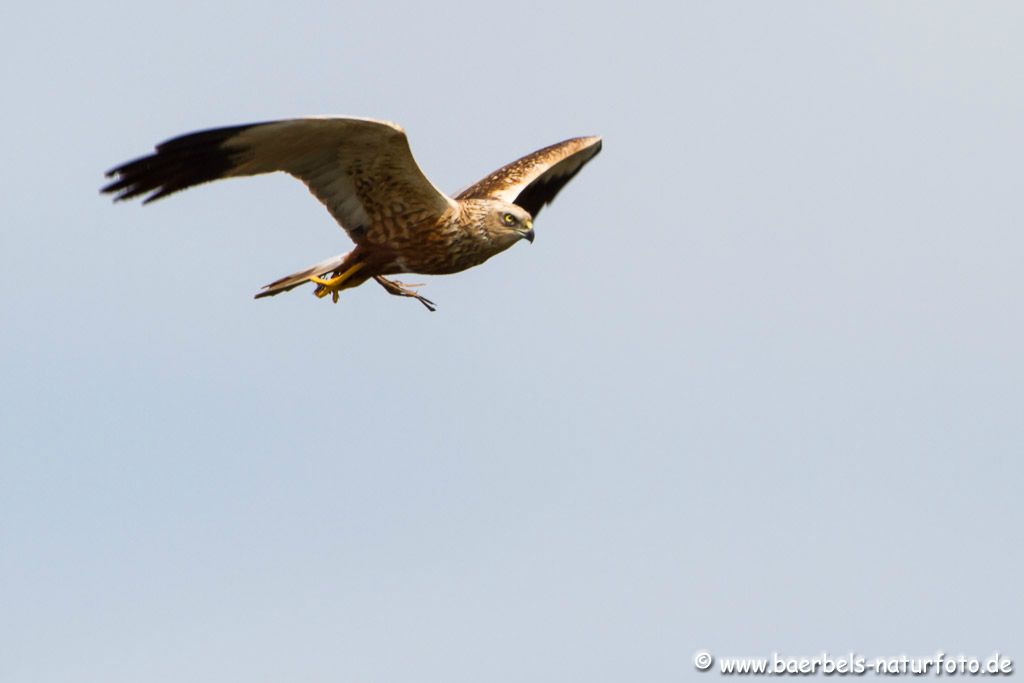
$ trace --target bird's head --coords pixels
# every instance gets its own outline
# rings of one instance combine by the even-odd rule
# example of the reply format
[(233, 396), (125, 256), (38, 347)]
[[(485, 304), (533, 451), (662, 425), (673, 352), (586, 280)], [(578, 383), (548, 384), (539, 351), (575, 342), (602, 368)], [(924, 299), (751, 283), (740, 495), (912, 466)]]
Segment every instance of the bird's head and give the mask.
[(523, 208), (514, 204), (502, 202), (494, 202), (487, 214), (484, 221), (484, 226), (492, 241), (500, 245), (503, 249), (508, 247), (522, 239), (525, 239), (532, 243), (534, 239), (534, 233), (531, 215)]

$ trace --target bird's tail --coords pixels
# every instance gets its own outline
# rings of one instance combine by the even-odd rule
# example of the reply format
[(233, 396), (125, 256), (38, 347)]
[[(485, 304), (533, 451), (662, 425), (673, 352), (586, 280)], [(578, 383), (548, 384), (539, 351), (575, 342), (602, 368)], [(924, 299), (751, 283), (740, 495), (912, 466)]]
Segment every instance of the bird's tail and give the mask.
[(281, 292), (289, 290), (308, 281), (311, 277), (322, 276), (339, 269), (352, 252), (347, 253), (332, 257), (303, 270), (283, 277), (263, 287), (261, 291), (256, 294), (255, 299), (275, 295)]

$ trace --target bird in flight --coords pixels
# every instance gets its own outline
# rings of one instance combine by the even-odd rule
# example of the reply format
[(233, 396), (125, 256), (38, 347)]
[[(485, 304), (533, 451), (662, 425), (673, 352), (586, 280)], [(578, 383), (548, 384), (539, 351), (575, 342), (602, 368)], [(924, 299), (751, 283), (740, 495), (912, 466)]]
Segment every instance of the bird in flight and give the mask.
[(455, 273), (480, 264), (523, 239), (534, 241), (533, 219), (602, 147), (600, 137), (576, 137), (545, 147), (508, 164), (451, 197), (438, 190), (415, 163), (403, 128), (390, 122), (358, 118), (310, 117), (219, 128), (186, 134), (157, 145), (153, 153), (113, 168), (106, 175), (114, 180), (101, 189), (119, 201), (145, 195), (144, 203), (214, 180), (282, 171), (304, 182), (356, 244), (352, 250), (265, 285), (255, 298), (275, 295), (309, 281), (315, 284), (316, 297), (331, 296), (336, 304), (340, 291), (358, 286), (372, 277), (392, 295), (415, 298), (433, 312), (435, 305), (408, 285), (384, 276), (404, 273), (433, 275)]

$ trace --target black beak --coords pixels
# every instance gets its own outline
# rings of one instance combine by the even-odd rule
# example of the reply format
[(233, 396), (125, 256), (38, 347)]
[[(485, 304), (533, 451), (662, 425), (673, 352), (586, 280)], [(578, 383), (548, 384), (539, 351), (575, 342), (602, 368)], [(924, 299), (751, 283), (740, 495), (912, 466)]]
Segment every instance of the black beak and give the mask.
[(527, 240), (532, 244), (534, 240), (535, 235), (532, 224), (532, 221), (527, 221), (525, 224), (526, 230), (521, 232), (522, 237)]

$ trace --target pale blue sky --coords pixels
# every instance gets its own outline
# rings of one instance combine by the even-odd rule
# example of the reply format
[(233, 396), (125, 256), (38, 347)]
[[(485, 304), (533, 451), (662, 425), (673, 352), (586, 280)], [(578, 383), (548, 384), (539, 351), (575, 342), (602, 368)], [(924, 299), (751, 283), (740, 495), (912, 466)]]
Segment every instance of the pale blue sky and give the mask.
[[(1003, 652), (1024, 660), (1021, 526), (1024, 425), (1022, 151), (1024, 147), (1024, 5), (1011, 2), (688, 2), (603, 8), (590, 3), (204, 3), (17, 3), (0, 11), (5, 143), (0, 244), (0, 682), (13, 683), (296, 681), (681, 681), (696, 677), (690, 658), (701, 647), (723, 656), (857, 651), (872, 655)], [(103, 171), (174, 135), (206, 127), (326, 112), (392, 119), (406, 127), (418, 162), (437, 185), (452, 192), (521, 154), (572, 135), (602, 134), (605, 149), (538, 219), (536, 238), (467, 273), (425, 280), (437, 314), (369, 285), (346, 293), (336, 307), (301, 291), (253, 302), (259, 285), (349, 247), (347, 238), (301, 185), (283, 175), (209, 185), (148, 206), (112, 204), (98, 193)]]

